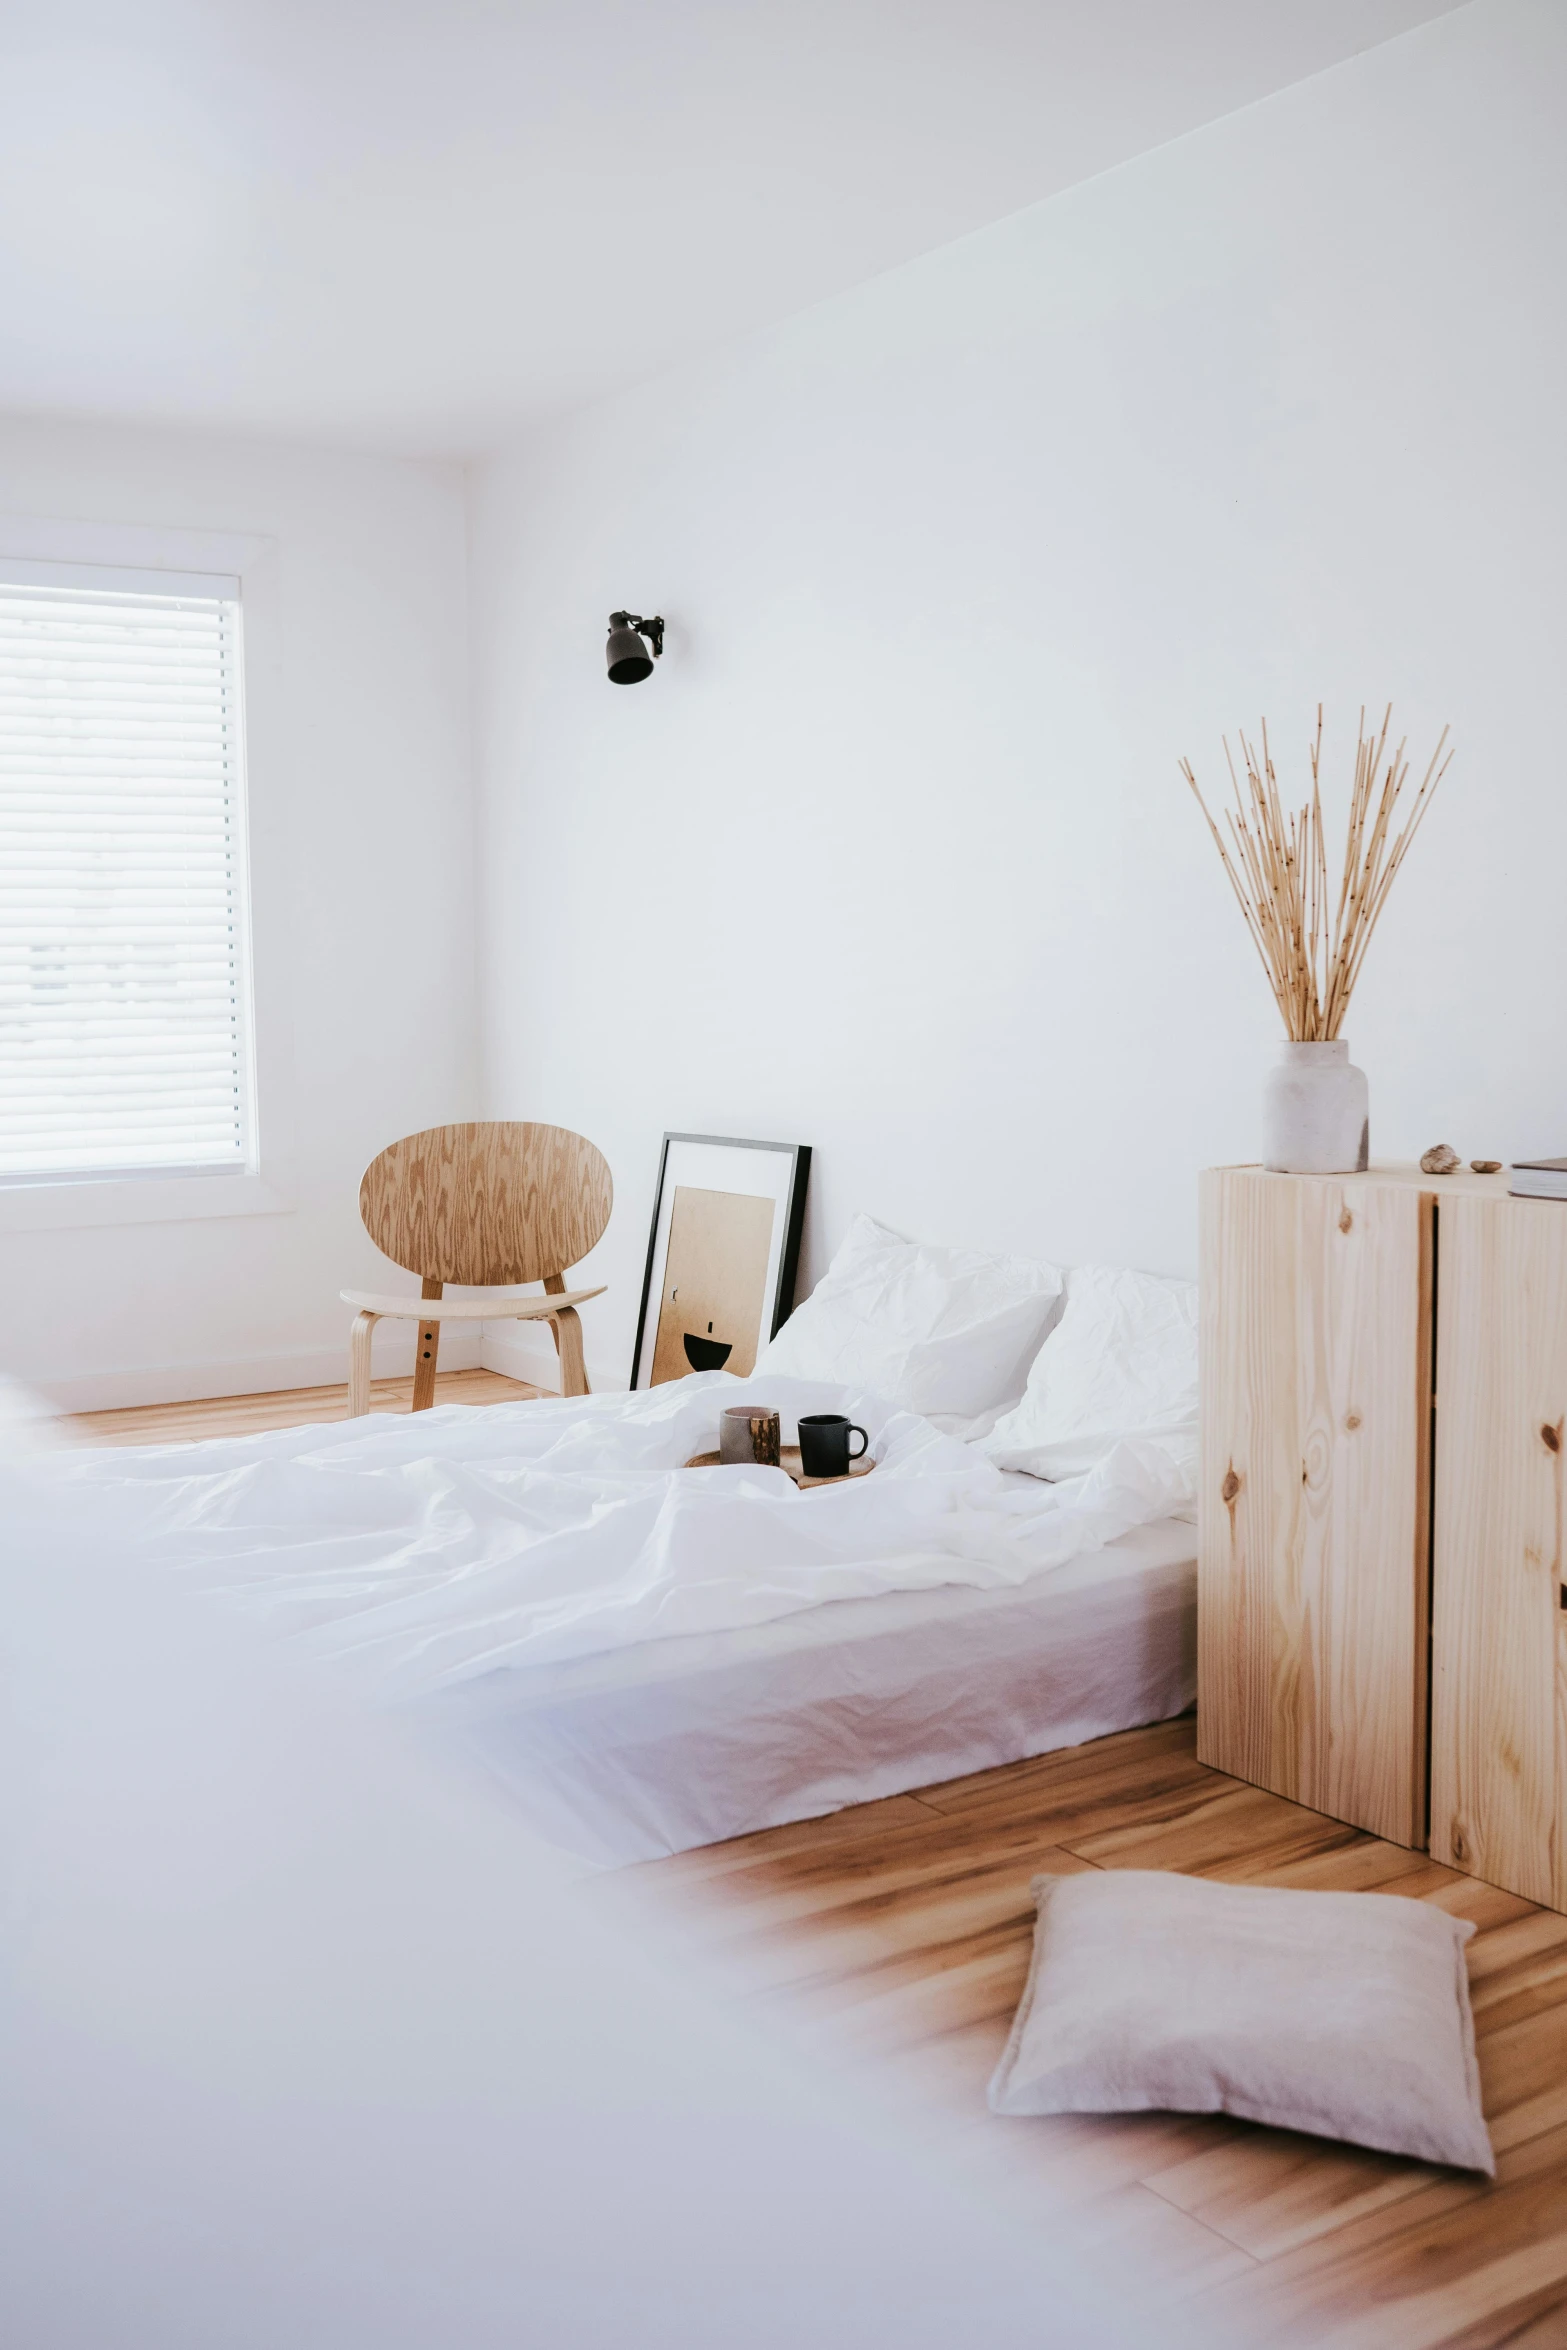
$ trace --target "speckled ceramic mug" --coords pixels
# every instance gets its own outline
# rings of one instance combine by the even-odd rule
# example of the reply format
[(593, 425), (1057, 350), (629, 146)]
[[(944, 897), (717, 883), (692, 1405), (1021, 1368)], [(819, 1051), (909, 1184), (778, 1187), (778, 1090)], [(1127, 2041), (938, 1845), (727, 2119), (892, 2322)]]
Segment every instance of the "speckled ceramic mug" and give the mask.
[(719, 1449), (721, 1462), (725, 1464), (752, 1464), (776, 1466), (780, 1464), (781, 1430), (780, 1414), (765, 1407), (741, 1405), (726, 1408), (721, 1415)]

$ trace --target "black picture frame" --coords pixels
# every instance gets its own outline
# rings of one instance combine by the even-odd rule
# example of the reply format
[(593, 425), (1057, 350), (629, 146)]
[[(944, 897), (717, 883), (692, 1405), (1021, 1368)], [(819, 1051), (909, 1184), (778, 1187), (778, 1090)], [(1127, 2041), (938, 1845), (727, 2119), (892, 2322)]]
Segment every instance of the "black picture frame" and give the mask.
[(667, 1251), (667, 1232), (662, 1235), (664, 1247), (661, 1251), (661, 1229), (672, 1148), (731, 1152), (740, 1150), (772, 1154), (788, 1165), (774, 1196), (781, 1196), (784, 1210), (782, 1242), (770, 1299), (765, 1301), (764, 1326), (767, 1340), (776, 1334), (793, 1309), (812, 1151), (809, 1145), (665, 1131), (662, 1141), (629, 1386), (635, 1391), (643, 1383), (644, 1351), (648, 1353), (646, 1385), (651, 1386), (652, 1353), (648, 1341), (650, 1303), (662, 1287), (662, 1257)]

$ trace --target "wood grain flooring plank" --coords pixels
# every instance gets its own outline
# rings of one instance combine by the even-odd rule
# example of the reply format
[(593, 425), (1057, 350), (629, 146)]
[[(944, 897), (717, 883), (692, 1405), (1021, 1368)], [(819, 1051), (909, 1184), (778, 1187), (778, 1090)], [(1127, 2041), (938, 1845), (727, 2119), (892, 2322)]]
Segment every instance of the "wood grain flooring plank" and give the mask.
[(934, 1814), (911, 1794), (901, 1794), (818, 1817), (758, 1831), (744, 1837), (637, 1864), (616, 1873), (627, 1882), (691, 1891), (735, 1879), (737, 1899), (749, 1874), (758, 1885), (795, 1862), (799, 1872), (829, 1882), (835, 1871), (873, 1867), (902, 1829), (913, 1835), (931, 1832)]
[(976, 1801), (948, 1815), (976, 1848), (1002, 1834), (1016, 1841), (1034, 1835), (1042, 1845), (1074, 1845), (1077, 1839), (1104, 1829), (1139, 1823), (1155, 1828), (1177, 1819), (1236, 1785), (1184, 1756), (1160, 1756), (1140, 1775), (1132, 1757), (1120, 1757), (1112, 1770), (1064, 1773), (1059, 1781), (1033, 1780), (1002, 1792), (988, 1805)]
[(1066, 1852), (1030, 1847), (1028, 1853), (964, 1872), (948, 1857), (943, 1867), (912, 1862), (861, 1889), (851, 1888), (834, 1902), (821, 1887), (790, 1888), (774, 1900), (762, 1896), (728, 1907), (720, 1924), (721, 1947), (737, 1969), (748, 1970), (758, 1982), (831, 1980), (884, 1958), (926, 1953), (934, 1967), (943, 1948), (981, 1931), (1008, 1928), (1027, 1946), (1032, 1939), (1036, 1911), (1028, 1887), (1038, 1871), (1070, 1876), (1091, 1866)]
[(1144, 2184), (1261, 2260), (1269, 2260), (1339, 2229), (1352, 2220), (1413, 2196), (1442, 2175), (1425, 2165), (1292, 2132), (1238, 2124), (1241, 2134), (1221, 2144), (1207, 2146), (1173, 2165), (1145, 2176)]
[[(1240, 2330), (1241, 2336), (1285, 2350), (1502, 2350), (1519, 2339), (1518, 2327), (1533, 2322), (1545, 2328), (1535, 2336), (1561, 2350), (1564, 2334), (1551, 2331), (1541, 2313), (1562, 2308), (1567, 2274), (1567, 2231), (1554, 2231), (1487, 2260), (1468, 2260), (1425, 2288), (1389, 2292), (1375, 2276), (1349, 2280), (1345, 2289), (1302, 2310), (1283, 2309), (1267, 2283), (1248, 2279), (1230, 2302), (1207, 2301), (1215, 2316)], [(1412, 2274), (1430, 2274), (1430, 2260), (1407, 2255)]]
[(1450, 1882), (1433, 1887), (1419, 1896), (1455, 1915), (1469, 1918), (1483, 1933), (1533, 1914), (1533, 1906), (1521, 1897), (1480, 1881), (1449, 1872)]
[(963, 1852), (962, 1839), (900, 1829), (889, 1836), (885, 1858), (878, 1864), (869, 1860), (839, 1876), (786, 1861), (770, 1873), (751, 1871), (704, 1882), (683, 1897), (686, 1907), (701, 1910), (716, 1940), (738, 1944), (771, 1935), (790, 1940), (872, 1924), (882, 1916), (899, 1942), (923, 1919), (933, 1940), (945, 1938), (945, 1918), (976, 1900), (1004, 1899), (1033, 1914), (1027, 1889), (1035, 1873), (1076, 1873), (1092, 1865), (1061, 1849), (1045, 1845), (1033, 1836), (996, 1840), (982, 1864)]
[(1472, 1946), (1471, 1996), (1478, 2032), (1496, 2032), (1529, 2016), (1553, 2010), (1567, 2001), (1567, 1920), (1549, 1914), (1558, 1931), (1548, 1944), (1526, 1943), (1504, 1959), (1490, 1953), (1486, 1946), (1521, 1928), (1526, 1932), (1537, 1922), (1530, 1917), (1478, 1938)]
[(1476, 1938), (1469, 1955), (1471, 1994), (1477, 2005), (1487, 2000), (1493, 1980), (1539, 1962), (1553, 1967), (1567, 1951), (1567, 1916), (1551, 1911), (1534, 1909), (1521, 1918)]
[(1221, 2287), (1211, 2299), (1216, 2316), (1244, 2320), (1269, 2344), (1332, 2346), (1332, 2350), (1444, 2350), (1470, 2327), (1479, 2343), (1504, 2343), (1513, 2313), (1539, 2314), (1530, 2304), (1567, 2284), (1567, 2203), (1562, 2193), (1567, 2131), (1559, 2129), (1500, 2156), (1494, 2184), (1457, 2173), (1438, 2174), (1416, 2192), (1264, 2265), (1235, 2300)]
[[(346, 1384), (334, 1384), (258, 1395), (227, 1397), (62, 1416), (60, 1430), (75, 1441), (98, 1445), (135, 1446), (206, 1440), (342, 1421), (346, 1415)], [(437, 1374), (436, 1404), (489, 1404), (534, 1398), (546, 1392), (489, 1370), (471, 1369)], [(372, 1412), (407, 1412), (411, 1405), (412, 1377), (374, 1381), (371, 1405)]]
[(1356, 1831), (1353, 1839), (1280, 1862), (1268, 1849), (1258, 1853), (1247, 1851), (1205, 1865), (1199, 1873), (1222, 1882), (1263, 1883), (1280, 1888), (1312, 1891), (1425, 1892), (1431, 1882), (1431, 1868), (1425, 1854)]
[[(1509, 2313), (1509, 2329), (1499, 2339), (1505, 2350), (1562, 2350), (1567, 2341), (1567, 2290), (1552, 2286), (1514, 2306)], [(1488, 2337), (1469, 2330), (1451, 2338), (1444, 2350), (1501, 2350), (1493, 2328)]]
[[(858, 2049), (875, 2058), (981, 2021), (1010, 2022), (1027, 1975), (1029, 1936), (1008, 1926), (974, 1934), (941, 1947), (889, 1958), (846, 1975), (790, 1985), (786, 1991), (757, 1994), (756, 2006), (768, 2003), (795, 2018), (804, 2039), (822, 2051)], [(976, 2085), (979, 2104), (983, 2102), (983, 2080)]]
[(1254, 1861), (1280, 1867), (1300, 1859), (1353, 1846), (1362, 1832), (1257, 1788), (1221, 1780), (1218, 1792), (1209, 1792), (1175, 1816), (1098, 1828), (1086, 1834), (1070, 1831), (1058, 1839), (1072, 1852), (1098, 1866), (1198, 1873), (1223, 1863), (1243, 1846)]
[(1560, 2304), (1567, 2272), (1567, 2229), (1526, 2243), (1505, 2254), (1468, 2266), (1437, 2284), (1350, 2312), (1314, 2310), (1303, 2328), (1293, 2325), (1268, 2336), (1274, 2344), (1312, 2344), (1314, 2350), (1453, 2350), (1462, 2343), (1469, 2350), (1500, 2350), (1515, 2340), (1519, 2319)]
[[(1567, 2005), (1557, 2004), (1497, 2028), (1493, 2012), (1477, 2018), (1477, 2044), (1483, 2103), (1496, 2151), (1518, 2147), (1543, 2134), (1567, 2128)], [(1561, 2185), (1567, 2199), (1566, 2172)]]

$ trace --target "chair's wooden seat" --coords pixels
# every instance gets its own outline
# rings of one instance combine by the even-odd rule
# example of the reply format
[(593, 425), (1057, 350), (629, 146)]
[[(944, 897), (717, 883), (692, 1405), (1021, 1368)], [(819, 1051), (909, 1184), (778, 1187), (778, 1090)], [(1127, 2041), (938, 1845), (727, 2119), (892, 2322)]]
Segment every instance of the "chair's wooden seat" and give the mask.
[(433, 1322), (452, 1320), (547, 1319), (605, 1292), (605, 1284), (587, 1290), (545, 1295), (509, 1296), (430, 1300), (405, 1296), (397, 1297), (346, 1291), (340, 1293), (342, 1301), (371, 1316)]

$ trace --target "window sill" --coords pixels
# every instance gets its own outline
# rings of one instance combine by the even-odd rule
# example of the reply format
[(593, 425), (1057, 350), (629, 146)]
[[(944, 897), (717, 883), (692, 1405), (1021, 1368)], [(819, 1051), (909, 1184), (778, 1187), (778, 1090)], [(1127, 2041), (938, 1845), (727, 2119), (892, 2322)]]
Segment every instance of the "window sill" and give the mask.
[(293, 1199), (257, 1173), (177, 1174), (72, 1179), (0, 1185), (0, 1232), (157, 1223), (292, 1212)]

